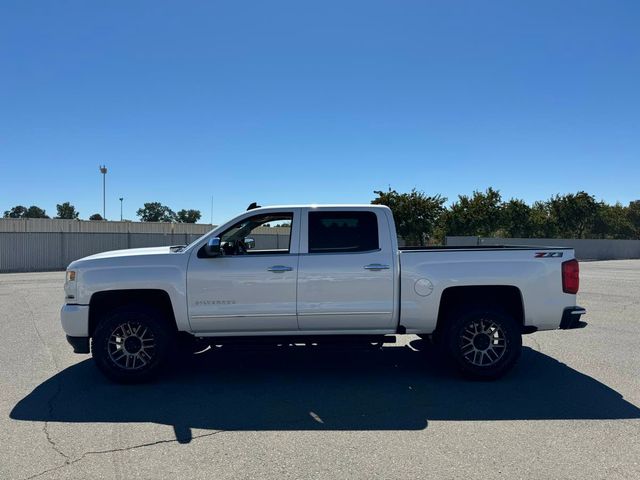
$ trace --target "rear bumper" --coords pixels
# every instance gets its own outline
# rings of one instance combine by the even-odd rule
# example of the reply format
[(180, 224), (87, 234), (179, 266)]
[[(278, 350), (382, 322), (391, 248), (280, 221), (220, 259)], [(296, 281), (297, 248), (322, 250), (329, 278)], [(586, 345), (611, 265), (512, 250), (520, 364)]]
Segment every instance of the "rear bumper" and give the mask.
[(586, 309), (578, 306), (570, 307), (564, 309), (562, 317), (559, 328), (564, 330), (571, 329), (576, 329), (583, 328), (588, 325), (586, 322), (580, 321), (580, 316), (586, 313)]

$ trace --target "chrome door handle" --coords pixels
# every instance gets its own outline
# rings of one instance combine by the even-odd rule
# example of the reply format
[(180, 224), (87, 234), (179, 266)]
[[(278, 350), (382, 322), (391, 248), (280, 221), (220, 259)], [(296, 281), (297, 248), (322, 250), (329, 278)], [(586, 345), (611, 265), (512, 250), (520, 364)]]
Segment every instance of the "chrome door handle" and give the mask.
[(293, 269), (293, 268), (288, 266), (280, 265), (275, 265), (267, 269), (268, 271), (276, 273), (281, 273), (294, 270)]
[(388, 265), (383, 264), (379, 264), (375, 263), (377, 264), (372, 264), (366, 265), (365, 264), (364, 269), (369, 270), (376, 271), (388, 269), (391, 267)]

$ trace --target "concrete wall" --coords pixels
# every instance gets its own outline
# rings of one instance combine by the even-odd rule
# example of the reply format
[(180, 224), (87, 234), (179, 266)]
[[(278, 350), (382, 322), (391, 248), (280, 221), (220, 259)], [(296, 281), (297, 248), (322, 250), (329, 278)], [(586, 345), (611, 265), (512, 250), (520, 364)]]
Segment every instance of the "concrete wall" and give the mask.
[[(44, 232), (48, 233), (61, 232), (106, 233), (147, 233), (170, 234), (187, 234), (202, 235), (213, 229), (217, 225), (207, 224), (173, 223), (167, 222), (95, 221), (57, 219), (22, 219), (0, 218), (0, 232)], [(255, 230), (256, 233), (265, 234), (285, 234), (289, 231), (287, 227), (262, 227)]]
[(475, 236), (455, 236), (451, 237), (445, 237), (445, 245), (460, 246), (460, 247), (471, 246), (475, 246), (479, 245), (479, 237)]
[[(0, 231), (0, 273), (17, 272), (64, 270), (72, 261), (92, 254), (119, 249), (188, 244), (200, 237), (202, 233), (160, 233), (153, 230), (179, 224), (140, 224), (125, 222), (135, 225), (134, 229), (141, 229), (140, 225), (149, 227), (146, 232), (96, 232), (68, 231), (64, 225), (56, 231)], [(252, 236), (255, 240), (257, 249), (284, 248), (288, 247), (289, 235), (287, 228), (259, 228)], [(203, 228), (203, 234), (211, 229), (211, 225), (196, 225)], [(108, 224), (113, 222), (84, 222)], [(57, 220), (56, 222), (78, 222)], [(54, 223), (53, 228), (61, 226)]]
[(143, 247), (174, 245), (189, 243), (200, 235), (188, 234), (128, 233), (98, 233), (64, 232), (0, 232), (0, 273), (11, 272), (44, 271), (64, 270), (71, 261), (96, 253), (112, 250)]
[(518, 238), (492, 238), (470, 237), (458, 237), (452, 236), (445, 239), (446, 245), (457, 246), (484, 245), (515, 245), (538, 246), (557, 246), (562, 247), (566, 246), (574, 248), (578, 259), (585, 260), (637, 259), (640, 259), (640, 240), (578, 239)]
[(0, 232), (75, 232), (98, 233), (155, 233), (172, 234), (176, 233), (201, 235), (211, 230), (215, 225), (207, 224), (172, 223), (161, 222), (97, 221), (55, 219), (22, 219), (0, 218)]

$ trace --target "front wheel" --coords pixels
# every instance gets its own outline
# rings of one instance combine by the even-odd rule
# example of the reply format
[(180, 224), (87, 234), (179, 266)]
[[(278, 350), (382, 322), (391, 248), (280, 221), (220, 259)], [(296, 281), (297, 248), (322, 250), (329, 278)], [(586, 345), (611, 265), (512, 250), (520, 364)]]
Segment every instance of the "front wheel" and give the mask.
[(522, 345), (521, 332), (518, 324), (513, 317), (501, 311), (488, 308), (472, 310), (460, 313), (453, 317), (446, 332), (445, 343), (449, 354), (461, 371), (470, 378), (488, 380), (499, 378), (511, 369), (517, 361), (521, 353)]
[(92, 340), (92, 355), (97, 366), (102, 373), (110, 379), (119, 383), (134, 383), (146, 381), (154, 377), (158, 372), (169, 353), (171, 333), (167, 322), (162, 313), (150, 308), (140, 307), (123, 307), (112, 312), (100, 322), (95, 331)]

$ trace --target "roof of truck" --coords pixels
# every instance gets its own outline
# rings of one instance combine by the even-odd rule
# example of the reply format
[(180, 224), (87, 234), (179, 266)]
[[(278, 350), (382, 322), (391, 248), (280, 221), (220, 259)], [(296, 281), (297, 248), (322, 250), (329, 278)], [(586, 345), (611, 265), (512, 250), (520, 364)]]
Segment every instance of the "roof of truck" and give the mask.
[(289, 205), (267, 205), (261, 206), (254, 208), (255, 210), (259, 209), (284, 208), (347, 208), (389, 208), (385, 205), (365, 204), (291, 204)]

